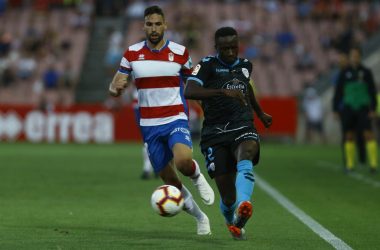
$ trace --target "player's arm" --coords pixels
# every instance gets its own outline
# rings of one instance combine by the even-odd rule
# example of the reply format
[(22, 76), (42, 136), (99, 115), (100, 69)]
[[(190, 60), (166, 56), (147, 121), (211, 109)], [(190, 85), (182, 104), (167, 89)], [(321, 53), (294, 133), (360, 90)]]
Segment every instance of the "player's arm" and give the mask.
[(251, 105), (257, 116), (262, 122), (267, 129), (268, 132), (270, 126), (273, 124), (273, 120), (272, 116), (269, 115), (264, 112), (263, 111), (261, 107), (257, 101), (256, 97), (255, 97), (253, 89), (251, 85), (249, 83), (248, 86), (248, 91), (250, 102)]
[(338, 81), (336, 87), (333, 99), (333, 110), (335, 118), (337, 119), (339, 118), (338, 109), (339, 111), (339, 106), (342, 100), (343, 96), (344, 85), (345, 81), (344, 76), (344, 71), (341, 71), (339, 75)]
[(117, 72), (114, 77), (113, 80), (110, 85), (109, 90), (109, 94), (112, 96), (117, 97), (124, 93), (124, 92), (128, 85), (127, 77), (130, 75), (119, 72)]
[(370, 71), (372, 70), (368, 70), (368, 78), (367, 82), (368, 86), (368, 92), (370, 96), (371, 103), (370, 106), (371, 114), (369, 114), (371, 118), (375, 118), (376, 117), (376, 113), (375, 113), (377, 106), (377, 93), (375, 84), (372, 72)]

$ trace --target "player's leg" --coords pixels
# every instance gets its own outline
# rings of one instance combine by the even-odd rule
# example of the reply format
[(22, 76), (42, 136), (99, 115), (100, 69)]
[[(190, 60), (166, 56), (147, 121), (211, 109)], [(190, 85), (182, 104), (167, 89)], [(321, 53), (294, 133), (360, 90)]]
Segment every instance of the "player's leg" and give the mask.
[(184, 198), (184, 206), (183, 210), (187, 213), (191, 215), (196, 219), (197, 223), (197, 233), (200, 235), (211, 234), (209, 220), (207, 216), (202, 212), (189, 191), (181, 182), (174, 165), (174, 157), (163, 169), (158, 172), (159, 175), (166, 185), (171, 185), (177, 187), (181, 192)]
[(253, 164), (253, 160), (254, 160), (259, 151), (259, 146), (257, 142), (253, 140), (245, 140), (239, 145), (235, 151), (235, 157), (238, 163), (237, 166), (237, 171), (236, 184), (238, 208), (236, 212), (236, 217), (234, 223), (236, 227), (242, 228), (251, 216), (252, 212), (252, 206), (250, 202), (254, 186)]
[(356, 138), (355, 139), (356, 141), (357, 151), (359, 158), (359, 163), (361, 167), (365, 167), (366, 163), (366, 156), (367, 158), (366, 151), (366, 142), (363, 133), (363, 128), (362, 130), (361, 126), (357, 126), (356, 129), (355, 134)]
[(353, 130), (346, 130), (345, 133), (345, 138), (344, 149), (346, 165), (346, 171), (350, 172), (351, 171), (352, 171), (354, 167), (355, 153), (355, 134)]
[(235, 171), (228, 173), (214, 178), (221, 196), (220, 204), (220, 208), (225, 219), (226, 224), (234, 240), (246, 240), (246, 235), (244, 229), (239, 228), (234, 225), (235, 215), (235, 210), (237, 205), (236, 196), (236, 190), (235, 186), (236, 172)]
[(350, 107), (346, 107), (342, 110), (341, 117), (342, 121), (342, 125), (345, 137), (344, 146), (345, 167), (345, 171), (349, 173), (349, 172), (353, 171), (354, 166), (355, 154), (355, 131), (357, 124), (357, 115)]
[(207, 205), (212, 205), (215, 198), (214, 193), (212, 189), (204, 177), (200, 170), (198, 163), (193, 159), (192, 150), (192, 145), (190, 133), (187, 121), (183, 120), (179, 120), (174, 123), (168, 139), (169, 145), (171, 149), (174, 156), (174, 161), (177, 168), (184, 176), (190, 177), (193, 183), (197, 189), (201, 197), (203, 202)]
[(376, 173), (377, 171), (378, 163), (377, 152), (378, 150), (376, 141), (373, 134), (371, 120), (368, 115), (370, 111), (368, 107), (362, 107), (358, 115), (359, 115), (359, 125), (363, 132), (363, 136), (365, 141), (366, 141), (366, 146), (368, 158), (369, 159), (370, 171), (372, 173)]

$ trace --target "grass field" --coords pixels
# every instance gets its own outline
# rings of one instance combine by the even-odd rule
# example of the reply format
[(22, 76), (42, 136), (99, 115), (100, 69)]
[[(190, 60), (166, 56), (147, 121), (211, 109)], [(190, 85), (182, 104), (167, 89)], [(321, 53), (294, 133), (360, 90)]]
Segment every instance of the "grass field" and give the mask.
[[(182, 178), (183, 182), (193, 194), (200, 207), (210, 217), (212, 235), (200, 236), (196, 235), (196, 221), (184, 212), (172, 218), (164, 218), (155, 214), (150, 204), (150, 197), (154, 189), (162, 184), (161, 180), (153, 179), (146, 181), (140, 180), (142, 159), (141, 152), (142, 144), (88, 145), (62, 145), (17, 143), (13, 144), (0, 143), (0, 249), (63, 249), (182, 249), (258, 249), (262, 250), (299, 249), (333, 249), (335, 248), (283, 207), (264, 190), (257, 180), (252, 199), (254, 214), (245, 227), (249, 239), (245, 242), (234, 242), (225, 225), (219, 207), (219, 196), (214, 182), (210, 181), (216, 193), (216, 203), (209, 207), (205, 206), (189, 180)], [(367, 169), (357, 169), (356, 174), (346, 176), (340, 167), (341, 153), (339, 146), (292, 146), (262, 143), (261, 163), (255, 167), (255, 173), (322, 226), (353, 249), (380, 249), (380, 175), (370, 175)], [(203, 158), (196, 145), (193, 156), (204, 166)]]

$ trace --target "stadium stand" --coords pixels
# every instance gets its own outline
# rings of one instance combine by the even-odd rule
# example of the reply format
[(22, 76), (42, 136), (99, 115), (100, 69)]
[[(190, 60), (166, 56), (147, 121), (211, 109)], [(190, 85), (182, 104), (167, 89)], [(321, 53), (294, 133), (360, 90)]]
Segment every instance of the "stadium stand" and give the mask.
[[(0, 17), (0, 48), (4, 49), (0, 53), (0, 104), (31, 104), (36, 106), (50, 104), (71, 105), (77, 77), (80, 73), (84, 56), (86, 49), (92, 11), (92, 1), (84, 1), (80, 4), (74, 4), (69, 1), (36, 1), (32, 4), (23, 4), (19, 1), (11, 1)], [(54, 68), (56, 72), (49, 70)]]
[[(188, 47), (194, 63), (199, 61), (208, 54), (214, 54), (213, 41), (214, 31), (221, 26), (233, 26), (238, 30), (241, 44), (241, 56), (251, 59), (253, 66), (253, 78), (260, 96), (299, 96), (305, 87), (313, 82), (328, 69), (336, 63), (338, 50), (347, 50), (349, 46), (361, 44), (371, 35), (378, 31), (380, 11), (379, 4), (374, 3), (370, 4), (366, 1), (355, 2), (327, 1), (321, 1), (231, 1), (219, 2), (215, 1), (167, 2), (160, 2), (165, 11), (169, 25), (168, 30), (181, 35), (181, 39), (176, 39)], [(132, 19), (126, 33), (126, 46), (139, 41), (141, 34), (141, 20)], [(188, 18), (202, 24), (196, 28), (199, 33), (197, 37), (196, 46), (189, 46), (189, 34), (184, 27), (189, 29)]]
[[(251, 59), (254, 67), (252, 76), (259, 96), (299, 96), (306, 85), (314, 82), (336, 62), (338, 49), (347, 50), (348, 46), (361, 44), (379, 30), (380, 4), (376, 1), (356, 1), (325, 0), (315, 1), (309, 0), (227, 1), (200, 0), (196, 1), (153, 1), (164, 8), (169, 25), (166, 35), (167, 39), (186, 45), (195, 64), (206, 55), (214, 54), (213, 41), (214, 31), (221, 26), (233, 26), (239, 31), (241, 56)], [(129, 3), (125, 12), (127, 20), (120, 18), (126, 24), (123, 48), (140, 41), (143, 34), (141, 30), (141, 16), (135, 10), (143, 10), (150, 1), (95, 1), (40, 0), (28, 5), (23, 4), (24, 1), (10, 0), (7, 6), (0, 6), (0, 104), (25, 104), (56, 103), (69, 105), (76, 101), (74, 93), (75, 89), (87, 95), (85, 101), (91, 102), (91, 90), (98, 97), (93, 100), (99, 101), (107, 79), (93, 79), (99, 82), (86, 83), (86, 88), (75, 88), (76, 84), (84, 84), (81, 79), (90, 72), (81, 72), (89, 69), (93, 70), (93, 63), (88, 67), (83, 66), (89, 46), (90, 28), (95, 23), (92, 17), (96, 14), (95, 22), (106, 16), (123, 15), (122, 7)], [(51, 65), (59, 72), (58, 87), (46, 90), (43, 76), (54, 78), (54, 74), (44, 74)], [(25, 45), (33, 41), (33, 37), (37, 37), (37, 41), (30, 47), (31, 53), (25, 53)], [(27, 71), (34, 72), (29, 76), (22, 76)], [(107, 67), (101, 62), (98, 69)], [(95, 51), (99, 54), (106, 54), (106, 46), (104, 52)]]

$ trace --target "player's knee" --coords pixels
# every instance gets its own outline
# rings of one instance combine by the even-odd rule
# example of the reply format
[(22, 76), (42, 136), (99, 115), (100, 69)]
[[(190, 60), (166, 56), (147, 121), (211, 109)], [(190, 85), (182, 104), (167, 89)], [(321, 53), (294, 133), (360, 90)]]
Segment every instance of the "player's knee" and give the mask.
[(247, 160), (252, 161), (258, 152), (259, 148), (258, 144), (255, 142), (253, 143), (248, 145), (244, 145), (239, 151), (238, 161), (239, 160)]
[(228, 207), (231, 207), (236, 201), (236, 197), (230, 196), (226, 196), (228, 197), (223, 197), (222, 200), (223, 204)]
[(189, 173), (193, 171), (193, 163), (192, 159), (183, 158), (183, 159), (176, 160), (176, 166), (179, 171), (184, 174), (187, 175), (188, 171)]
[(370, 141), (374, 139), (372, 132), (367, 130), (368, 131), (364, 131), (363, 133), (363, 137), (364, 137), (366, 141)]

